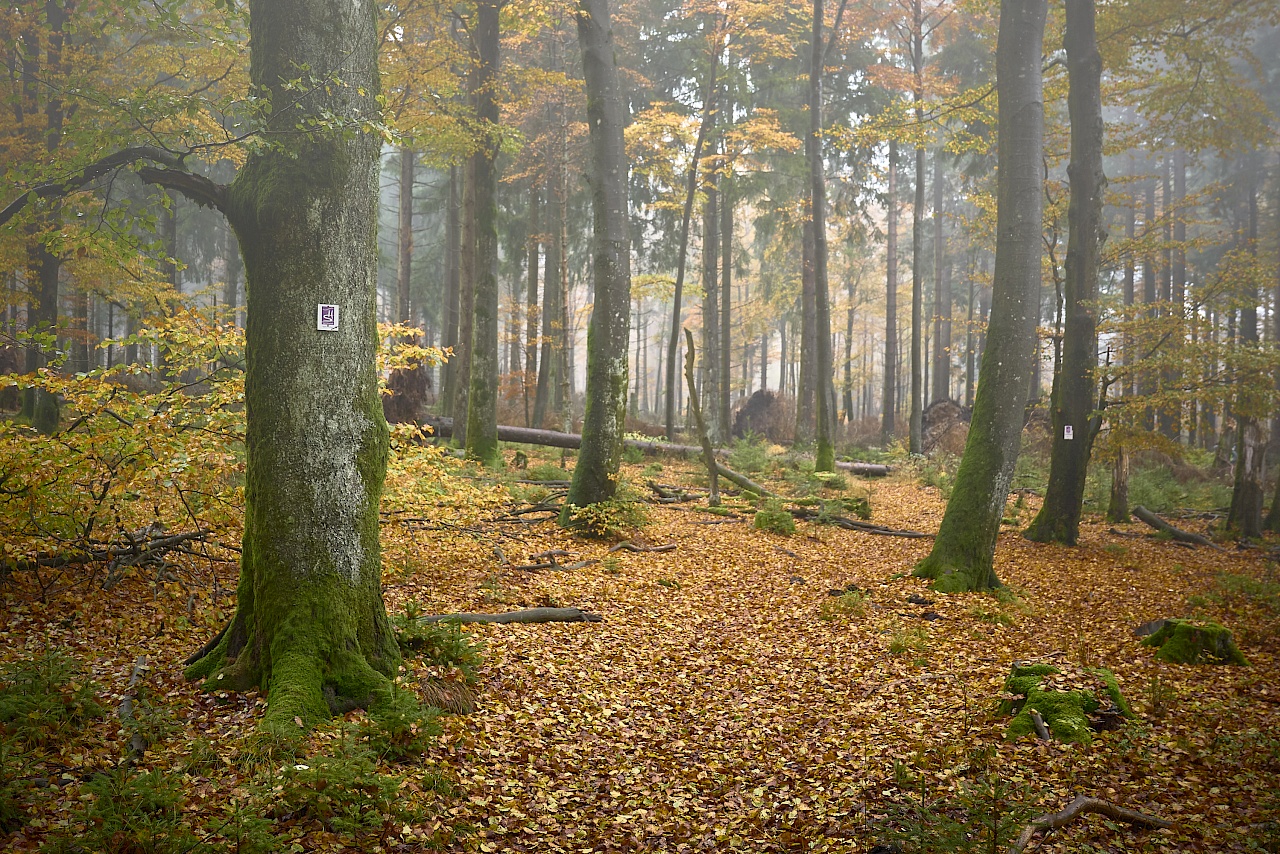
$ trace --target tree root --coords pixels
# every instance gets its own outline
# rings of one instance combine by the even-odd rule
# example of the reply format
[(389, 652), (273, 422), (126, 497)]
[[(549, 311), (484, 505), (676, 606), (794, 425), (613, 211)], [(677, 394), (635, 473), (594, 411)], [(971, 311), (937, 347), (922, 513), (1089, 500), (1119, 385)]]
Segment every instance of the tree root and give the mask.
[(1157, 531), (1167, 534), (1177, 542), (1205, 545), (1220, 551), (1224, 550), (1204, 536), (1180, 529), (1170, 524), (1159, 516), (1139, 504), (1131, 509), (1132, 515)]
[(1115, 805), (1105, 801), (1079, 794), (1066, 808), (1056, 813), (1047, 814), (1032, 820), (1024, 829), (1018, 839), (1009, 850), (1009, 854), (1020, 854), (1026, 847), (1037, 832), (1059, 828), (1067, 824), (1082, 813), (1098, 813), (1112, 819), (1147, 828), (1172, 828), (1172, 822), (1162, 818)]

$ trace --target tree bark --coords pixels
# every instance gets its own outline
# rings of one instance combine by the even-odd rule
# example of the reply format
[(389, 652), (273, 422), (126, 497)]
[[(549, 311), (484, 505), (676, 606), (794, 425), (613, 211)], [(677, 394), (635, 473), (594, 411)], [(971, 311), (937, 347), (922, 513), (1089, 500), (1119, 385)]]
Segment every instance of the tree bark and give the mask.
[[(721, 235), (720, 239), (721, 257), (720, 273), (719, 374), (720, 379), (717, 421), (721, 430), (719, 437), (722, 441), (730, 435), (731, 429), (731, 322), (732, 259), (734, 224), (734, 198), (730, 175), (722, 175), (720, 193)], [(746, 373), (746, 357), (743, 358), (744, 380)], [(709, 354), (707, 358), (716, 358), (715, 354)]]
[[(912, 304), (910, 409), (909, 414), (909, 452), (917, 455), (923, 452), (922, 422), (924, 386), (923, 375), (922, 337), (924, 329), (923, 310), (924, 236), (923, 214), (925, 203), (925, 148), (919, 144), (915, 151), (915, 165), (914, 200), (912, 215)], [(917, 126), (923, 126), (923, 23), (922, 0), (912, 0), (913, 24), (911, 50), (914, 77), (913, 86), (914, 113)]]
[(536, 375), (538, 360), (537, 322), (538, 318), (538, 287), (540, 266), (541, 222), (539, 214), (541, 206), (541, 189), (536, 185), (530, 189), (528, 252), (528, 277), (526, 299), (525, 360), (522, 384), (525, 423), (526, 427), (533, 426), (530, 389), (532, 383), (536, 394)]
[(460, 218), (461, 196), (459, 189), (461, 167), (450, 166), (445, 218), (445, 273), (444, 304), (442, 308), (443, 346), (454, 354), (443, 366), (443, 379), (441, 395), (443, 413), (452, 417), (455, 413), (453, 406), (457, 388), (460, 358), (458, 352), (461, 300), (460, 288), (461, 278), (461, 237)]
[[(369, 0), (338, 4), (314, 0), (250, 0), (251, 83), (270, 97), (272, 126), (298, 129), (278, 137), (274, 146), (253, 150), (230, 190), (228, 214), (243, 250), (248, 281), (246, 516), (236, 615), (219, 643), (186, 671), (213, 690), (244, 690), (258, 685), (269, 694), (265, 726), (285, 734), (333, 713), (370, 704), (395, 675), (401, 658), (382, 601), (378, 508), (389, 447), (376, 376), (376, 238), (379, 138), (356, 128), (378, 116), (377, 5)], [(298, 93), (290, 84), (300, 67), (341, 81)], [(318, 304), (338, 305), (337, 330), (318, 331)]]
[(931, 553), (915, 567), (914, 575), (933, 579), (934, 588), (947, 592), (990, 589), (1000, 583), (992, 566), (996, 541), (1020, 442), (1038, 311), (1037, 295), (1041, 272), (1043, 110), (1041, 60), (1047, 0), (1002, 0), (997, 52), (997, 93), (1001, 107), (998, 126), (997, 240), (990, 329), (970, 430), (952, 494)]
[(694, 417), (704, 464), (707, 468), (709, 481), (709, 505), (714, 507), (720, 505), (720, 497), (718, 480), (719, 468), (696, 390), (695, 361), (696, 357), (692, 333), (686, 327), (684, 331), (687, 350), (685, 357), (685, 377), (689, 388), (690, 404)]
[(944, 239), (943, 209), (945, 202), (945, 183), (942, 177), (942, 153), (940, 149), (934, 153), (934, 192), (933, 221), (934, 225), (935, 343), (932, 401), (949, 400), (951, 396), (952, 301), (950, 273)]
[(1070, 199), (1068, 214), (1068, 239), (1063, 290), (1065, 322), (1061, 364), (1053, 382), (1050, 404), (1053, 432), (1050, 472), (1043, 505), (1024, 535), (1030, 540), (1074, 545), (1077, 541), (1088, 466), (1093, 442), (1100, 426), (1100, 416), (1094, 416), (1098, 341), (1096, 306), (1100, 254), (1105, 235), (1101, 216), (1106, 179), (1103, 170), (1104, 125), (1102, 115), (1101, 84), (1102, 61), (1097, 47), (1094, 0), (1066, 0), (1066, 23), (1064, 39), (1069, 77), (1068, 107), (1071, 126)]
[(809, 84), (810, 130), (805, 142), (810, 175), (810, 218), (812, 225), (813, 286), (815, 303), (816, 349), (814, 390), (816, 399), (816, 471), (834, 471), (834, 436), (835, 404), (833, 380), (833, 360), (828, 273), (828, 248), (826, 232), (826, 188), (822, 145), (823, 141), (822, 86), (825, 50), (823, 0), (813, 0), (810, 79)]
[(627, 347), (630, 335), (631, 284), (627, 185), (628, 165), (623, 135), (626, 119), (617, 69), (608, 0), (579, 0), (576, 18), (587, 91), (588, 118), (592, 158), (593, 263), (594, 301), (588, 328), (586, 398), (582, 446), (560, 523), (569, 523), (569, 505), (580, 507), (611, 499), (615, 494), (622, 454), (628, 383)]
[[(1233, 410), (1237, 426), (1234, 487), (1226, 527), (1238, 532), (1242, 538), (1257, 539), (1262, 535), (1263, 489), (1262, 482), (1265, 469), (1265, 441), (1260, 419), (1267, 410), (1266, 395), (1259, 392), (1267, 378), (1256, 375), (1246, 367), (1244, 377), (1237, 382)], [(1258, 293), (1253, 281), (1241, 281), (1239, 348), (1244, 354), (1240, 361), (1241, 367), (1258, 363), (1260, 350), (1258, 328)], [(1246, 181), (1244, 207), (1245, 244), (1251, 254), (1256, 255), (1258, 230), (1258, 172), (1256, 158), (1246, 154), (1244, 173)]]
[(500, 57), (498, 0), (480, 0), (477, 4), (476, 43), (478, 54), (475, 88), (477, 101), (476, 114), (485, 138), (474, 160), (475, 259), (474, 264), (474, 321), (470, 345), (470, 368), (465, 445), (467, 457), (492, 468), (500, 463), (497, 434), (497, 404), (499, 377), (499, 348), (498, 329), (500, 292), (498, 279), (497, 190), (498, 178), (499, 118), (496, 88)]
[(896, 178), (898, 157), (896, 139), (889, 142), (887, 190), (886, 298), (883, 397), (882, 406), (881, 443), (887, 445), (893, 438), (896, 428), (897, 379), (896, 375), (897, 351), (897, 221)]
[(721, 45), (714, 35), (718, 30), (718, 23), (712, 27), (713, 39), (710, 52), (708, 76), (703, 88), (703, 113), (687, 178), (685, 203), (683, 207), (677, 259), (677, 269), (673, 295), (672, 316), (666, 355), (664, 417), (665, 431), (669, 440), (674, 438), (676, 427), (676, 401), (678, 394), (676, 365), (678, 357), (683, 293), (690, 225), (694, 200), (696, 194), (698, 168), (710, 129), (715, 120), (715, 100), (717, 89), (717, 76)]
[[(718, 418), (719, 389), (721, 382), (718, 359), (720, 347), (719, 269), (720, 259), (720, 236), (721, 226), (719, 212), (720, 196), (717, 185), (721, 176), (713, 176), (705, 189), (706, 200), (703, 211), (702, 281), (704, 295), (702, 304), (703, 324), (703, 358), (701, 366), (702, 386), (702, 410), (709, 436), (720, 442), (723, 436)], [(698, 388), (690, 388), (690, 394), (697, 394)]]
[(413, 192), (415, 173), (415, 153), (410, 149), (401, 145), (399, 153), (400, 157), (397, 244), (397, 324), (410, 324), (410, 289), (412, 269), (413, 239)]

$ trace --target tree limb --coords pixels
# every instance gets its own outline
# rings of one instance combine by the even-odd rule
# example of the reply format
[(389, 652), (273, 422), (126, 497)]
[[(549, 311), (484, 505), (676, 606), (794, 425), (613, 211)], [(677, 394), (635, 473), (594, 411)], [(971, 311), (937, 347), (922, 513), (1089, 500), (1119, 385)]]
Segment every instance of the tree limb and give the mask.
[(1150, 828), (1171, 828), (1173, 823), (1165, 819), (1115, 805), (1105, 801), (1080, 794), (1065, 808), (1059, 812), (1041, 816), (1033, 820), (1026, 826), (1016, 842), (1009, 848), (1009, 854), (1021, 854), (1037, 831), (1055, 829), (1065, 825), (1082, 813), (1098, 813), (1112, 819), (1126, 822), (1133, 825)]
[(225, 214), (228, 206), (228, 186), (213, 181), (207, 177), (183, 170), (146, 166), (137, 169), (138, 176), (146, 183), (155, 184), (180, 193), (199, 205), (215, 209)]
[(131, 146), (105, 156), (87, 166), (78, 173), (58, 181), (54, 181), (33, 187), (11, 202), (0, 213), (0, 225), (4, 225), (21, 211), (33, 200), (66, 196), (119, 167), (140, 161), (149, 161), (178, 169), (182, 168), (182, 158), (168, 151), (152, 146)]

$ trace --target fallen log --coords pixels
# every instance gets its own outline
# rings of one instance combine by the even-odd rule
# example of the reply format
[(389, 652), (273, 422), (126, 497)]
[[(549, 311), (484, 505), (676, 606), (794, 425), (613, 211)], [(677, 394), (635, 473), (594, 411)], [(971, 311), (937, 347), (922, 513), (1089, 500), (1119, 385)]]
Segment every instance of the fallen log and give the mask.
[(1020, 854), (1026, 847), (1037, 832), (1062, 827), (1082, 813), (1098, 813), (1114, 820), (1121, 821), (1137, 826), (1159, 829), (1172, 827), (1172, 822), (1165, 819), (1122, 807), (1091, 797), (1079, 795), (1065, 808), (1059, 812), (1044, 815), (1032, 820), (1009, 850), (1009, 854)]
[(752, 492), (763, 497), (778, 497), (777, 494), (737, 472), (717, 463), (716, 468), (718, 476), (722, 477), (744, 490)]
[(677, 548), (676, 543), (672, 543), (656, 546), (643, 546), (635, 544), (628, 540), (616, 544), (608, 550), (609, 554), (619, 551), (626, 551), (636, 553), (657, 553), (673, 551)]
[(1159, 532), (1167, 534), (1176, 541), (1208, 546), (1221, 551), (1224, 550), (1205, 536), (1182, 530), (1172, 525), (1143, 506), (1139, 505), (1132, 508), (1132, 515)]
[(542, 607), (495, 614), (475, 613), (466, 612), (418, 617), (421, 622), (432, 623), (447, 621), (463, 624), (531, 624), (558, 622), (601, 622), (603, 618), (600, 615), (575, 608), (550, 608)]
[[(507, 425), (498, 425), (498, 439), (502, 441), (568, 449), (579, 449), (582, 438), (580, 434)], [(676, 444), (658, 440), (643, 440), (628, 438), (624, 440), (624, 447), (636, 449), (647, 455), (669, 454), (683, 456), (699, 456), (703, 452), (701, 446)], [(844, 461), (836, 461), (837, 468), (865, 477), (883, 477), (891, 473), (893, 467), (886, 465)], [(428, 420), (424, 425), (432, 429), (436, 437), (449, 438), (453, 437), (453, 422), (451, 418), (441, 417)], [(715, 455), (722, 458), (729, 456), (729, 450), (721, 448), (714, 450)]]

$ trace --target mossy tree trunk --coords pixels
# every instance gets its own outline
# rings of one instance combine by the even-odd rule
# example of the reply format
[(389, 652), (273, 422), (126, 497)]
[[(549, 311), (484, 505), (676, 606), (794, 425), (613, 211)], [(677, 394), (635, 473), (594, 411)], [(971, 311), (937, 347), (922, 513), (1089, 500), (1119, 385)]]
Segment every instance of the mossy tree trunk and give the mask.
[[(834, 471), (834, 435), (835, 414), (829, 285), (828, 278), (828, 248), (825, 223), (826, 189), (822, 145), (823, 141), (822, 86), (826, 42), (823, 34), (824, 14), (824, 0), (813, 0), (809, 97), (810, 129), (805, 141), (810, 181), (810, 209), (812, 228), (812, 247), (816, 358), (815, 363), (816, 471)], [(838, 33), (832, 32), (830, 39), (838, 38)]]
[(989, 589), (1000, 584), (992, 566), (996, 541), (1020, 442), (1035, 336), (1041, 263), (1043, 113), (1041, 55), (1047, 0), (1002, 0), (997, 52), (997, 91), (1001, 106), (998, 129), (997, 239), (991, 317), (970, 430), (955, 485), (931, 553), (914, 568), (915, 575), (933, 579), (935, 588), (946, 592)]
[[(924, 361), (922, 341), (925, 323), (923, 316), (923, 277), (925, 266), (925, 241), (923, 216), (925, 204), (925, 147), (919, 143), (915, 150), (914, 203), (912, 213), (912, 293), (911, 316), (909, 432), (908, 442), (910, 454), (923, 454), (923, 433)], [(917, 127), (924, 127), (923, 92), (923, 55), (924, 25), (922, 0), (912, 0), (911, 56), (913, 72), (913, 110)]]
[(627, 162), (623, 136), (625, 117), (607, 0), (580, 0), (576, 18), (588, 98), (588, 117), (592, 157), (593, 257), (594, 303), (588, 328), (586, 398), (582, 443), (566, 503), (565, 514), (570, 505), (581, 507), (613, 498), (615, 492), (623, 447), (628, 379), (627, 348), (630, 335), (631, 277), (628, 229)]
[[(378, 137), (359, 129), (378, 115), (377, 6), (370, 0), (334, 4), (318, 0), (251, 0), (251, 80), (272, 99), (272, 145), (255, 150), (231, 187), (225, 208), (243, 250), (247, 280), (247, 485), (244, 541), (236, 615), (219, 643), (187, 672), (218, 689), (263, 688), (268, 694), (267, 726), (286, 730), (370, 702), (397, 671), (400, 658), (381, 597), (378, 505), (387, 463), (388, 436), (379, 398), (374, 358), (378, 344), (375, 308)], [(302, 67), (331, 83), (299, 92), (288, 85)], [(338, 305), (337, 330), (318, 331), (318, 304)]]
[(1051, 397), (1053, 437), (1049, 478), (1043, 506), (1024, 534), (1030, 540), (1074, 545), (1077, 541), (1089, 459), (1099, 424), (1093, 413), (1097, 383), (1096, 379), (1098, 338), (1096, 308), (1099, 259), (1104, 236), (1101, 218), (1105, 178), (1102, 159), (1104, 129), (1101, 102), (1101, 60), (1096, 41), (1094, 0), (1067, 0), (1064, 43), (1069, 73), (1068, 104), (1071, 126), (1069, 233), (1065, 263), (1064, 302), (1065, 325), (1062, 360), (1054, 379)]
[(498, 108), (495, 89), (499, 65), (499, 4), (494, 0), (482, 0), (477, 5), (476, 41), (479, 62), (475, 82), (477, 117), (486, 136), (474, 160), (475, 250), (474, 272), (475, 281), (465, 449), (468, 458), (493, 467), (500, 462), (497, 434), (497, 403), (499, 376), (498, 312), (499, 308), (497, 204)]

